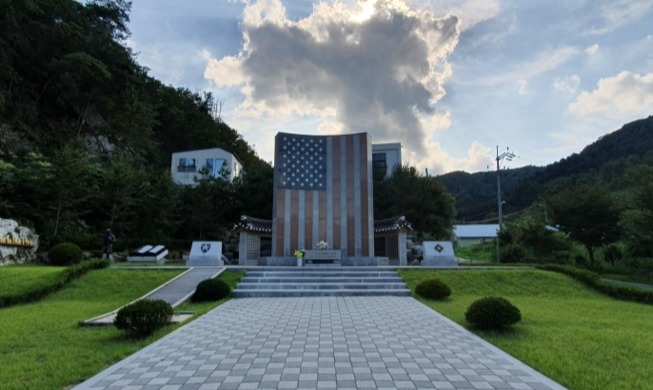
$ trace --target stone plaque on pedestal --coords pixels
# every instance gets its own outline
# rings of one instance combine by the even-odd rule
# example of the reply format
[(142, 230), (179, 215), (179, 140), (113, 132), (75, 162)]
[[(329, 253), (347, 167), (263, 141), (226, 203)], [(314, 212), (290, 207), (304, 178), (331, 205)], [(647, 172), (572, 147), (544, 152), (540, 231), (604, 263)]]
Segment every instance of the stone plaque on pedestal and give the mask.
[(423, 245), (424, 250), (423, 255), (423, 259), (422, 266), (448, 267), (457, 267), (458, 263), (454, 253), (452, 243), (448, 241), (425, 241)]
[(189, 257), (186, 265), (190, 267), (201, 266), (223, 266), (224, 264), (222, 260), (222, 242), (218, 241), (193, 241)]

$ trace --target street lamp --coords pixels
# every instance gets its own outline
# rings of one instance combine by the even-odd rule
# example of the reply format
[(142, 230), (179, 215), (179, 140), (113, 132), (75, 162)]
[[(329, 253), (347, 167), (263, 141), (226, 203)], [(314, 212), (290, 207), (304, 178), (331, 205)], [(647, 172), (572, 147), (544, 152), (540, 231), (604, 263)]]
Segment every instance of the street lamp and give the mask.
[(508, 161), (512, 161), (512, 158), (517, 157), (510, 150), (509, 148), (501, 154), (499, 154), (499, 146), (497, 146), (497, 155), (496, 159), (497, 175), (497, 191), (498, 213), (498, 219), (499, 229), (497, 233), (497, 263), (501, 262), (500, 261), (500, 252), (498, 232), (502, 229), (503, 223), (503, 207), (504, 201), (502, 201), (501, 191), (500, 168), (500, 163), (504, 158)]

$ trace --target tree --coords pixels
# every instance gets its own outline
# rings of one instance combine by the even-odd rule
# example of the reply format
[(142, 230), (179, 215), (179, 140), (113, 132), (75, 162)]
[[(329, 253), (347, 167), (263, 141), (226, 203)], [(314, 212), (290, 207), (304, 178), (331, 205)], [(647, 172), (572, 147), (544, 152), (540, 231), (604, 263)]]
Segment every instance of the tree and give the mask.
[(272, 214), (273, 181), (274, 173), (273, 169), (269, 164), (262, 162), (251, 166), (247, 169), (239, 176), (234, 179), (234, 192), (239, 195), (234, 199), (236, 203), (236, 218), (243, 214), (258, 218), (271, 219)]
[(452, 222), (455, 215), (454, 199), (435, 178), (420, 176), (415, 167), (403, 166), (396, 166), (390, 176), (374, 183), (374, 207), (375, 219), (388, 218), (403, 215), (410, 221), (417, 232), (430, 234), (440, 238), (447, 238), (451, 235)]
[(649, 165), (641, 165), (630, 168), (627, 173), (627, 177), (633, 186), (632, 190), (627, 197), (628, 208), (623, 212), (621, 222), (624, 232), (624, 240), (627, 246), (628, 253), (635, 256), (653, 257), (653, 195), (653, 166)]
[(620, 230), (618, 225), (619, 219), (619, 214), (616, 208), (609, 190), (602, 184), (590, 183), (588, 184), (573, 184), (563, 189), (554, 195), (548, 197), (545, 201), (551, 213), (553, 220), (559, 229), (568, 234), (574, 240), (584, 245), (589, 254), (590, 264), (595, 265), (594, 258), (595, 250), (604, 245), (614, 242), (619, 238)]

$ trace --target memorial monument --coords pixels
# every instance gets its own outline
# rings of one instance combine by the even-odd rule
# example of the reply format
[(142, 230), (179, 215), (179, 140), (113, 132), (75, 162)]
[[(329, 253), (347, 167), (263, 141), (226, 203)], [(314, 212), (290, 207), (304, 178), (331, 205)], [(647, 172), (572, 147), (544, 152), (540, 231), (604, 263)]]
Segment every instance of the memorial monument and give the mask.
[[(402, 217), (375, 222), (373, 208), (372, 145), (370, 135), (366, 133), (320, 136), (278, 133), (275, 139), (273, 206), (272, 222), (243, 216), (235, 228), (240, 234), (239, 265), (297, 265), (293, 254), (298, 250), (306, 252), (305, 259), (320, 262), (330, 261), (342, 265), (370, 265), (387, 264), (386, 254), (375, 254), (375, 247), (397, 255), (398, 264), (406, 264), (406, 233), (412, 230), (409, 223)], [(263, 241), (270, 239), (270, 253), (262, 254)], [(329, 249), (317, 247), (320, 242), (326, 243)], [(375, 243), (375, 238), (384, 241)]]

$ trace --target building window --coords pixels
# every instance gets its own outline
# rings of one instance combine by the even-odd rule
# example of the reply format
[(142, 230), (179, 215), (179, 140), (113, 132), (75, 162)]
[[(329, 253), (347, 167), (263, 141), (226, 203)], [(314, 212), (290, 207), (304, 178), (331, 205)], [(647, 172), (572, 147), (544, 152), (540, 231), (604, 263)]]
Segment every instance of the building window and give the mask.
[(386, 154), (384, 153), (373, 153), (372, 157), (373, 167), (376, 168), (383, 169), (383, 171), (387, 171), (387, 165)]
[(195, 172), (196, 170), (196, 166), (195, 159), (185, 158), (179, 158), (178, 172)]
[(222, 173), (222, 170), (225, 165), (225, 160), (223, 159), (207, 159), (206, 164), (207, 172), (208, 170), (208, 175), (215, 178), (217, 177), (221, 177)]

